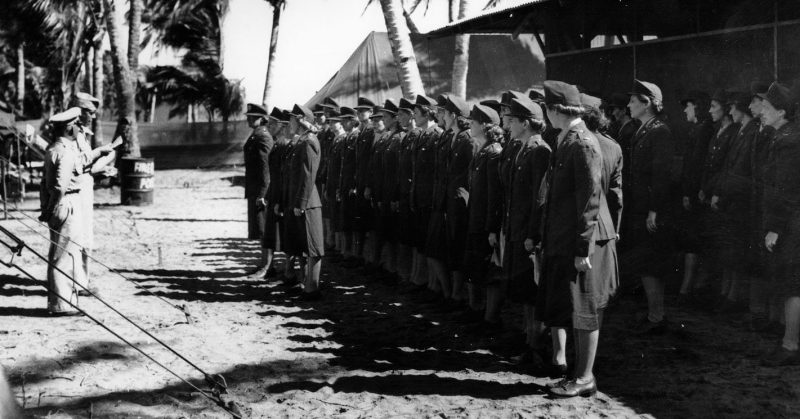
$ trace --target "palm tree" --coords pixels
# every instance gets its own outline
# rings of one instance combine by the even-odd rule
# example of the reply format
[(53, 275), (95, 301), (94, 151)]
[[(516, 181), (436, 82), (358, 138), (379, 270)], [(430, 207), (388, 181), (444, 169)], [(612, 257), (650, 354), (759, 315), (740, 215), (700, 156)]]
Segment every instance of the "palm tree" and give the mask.
[[(400, 0), (379, 0), (382, 9), (387, 30), (395, 62), (399, 72), (401, 89), (404, 97), (410, 99), (414, 98), (417, 94), (424, 94), (424, 88), (418, 67), (415, 55), (409, 33), (409, 29), (403, 15), (404, 8)], [(372, 3), (375, 0), (369, 0), (368, 5)]]
[[(460, 34), (455, 36), (455, 53), (453, 62), (452, 85), (452, 92), (462, 98), (466, 99), (467, 89), (467, 77), (469, 62), (469, 50), (470, 34)], [(465, 18), (471, 4), (471, 0), (460, 0), (458, 16), (459, 20)], [(451, 4), (456, 2), (451, 0)]]
[[(122, 29), (116, 15), (116, 9), (115, 0), (103, 0), (107, 27), (110, 43), (117, 103), (118, 116), (120, 120), (117, 131), (122, 133), (125, 147), (123, 155), (134, 157), (140, 157), (141, 153), (138, 138), (138, 132), (135, 111), (135, 94), (128, 59), (120, 34)], [(129, 129), (121, 130), (120, 126), (126, 126), (125, 119), (129, 125)]]
[(272, 76), (276, 58), (276, 54), (279, 31), (281, 12), (287, 2), (284, 0), (266, 0), (273, 8), (272, 30), (271, 34), (269, 52), (265, 83), (264, 91), (262, 100), (262, 104), (267, 108), (271, 98), (271, 74)]

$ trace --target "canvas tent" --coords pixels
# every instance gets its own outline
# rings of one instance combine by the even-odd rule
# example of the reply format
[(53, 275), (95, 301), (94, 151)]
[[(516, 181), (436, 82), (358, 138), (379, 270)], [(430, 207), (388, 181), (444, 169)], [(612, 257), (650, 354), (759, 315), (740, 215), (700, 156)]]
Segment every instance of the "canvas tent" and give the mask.
[[(515, 40), (511, 35), (473, 35), (470, 40), (470, 51), (467, 84), (467, 99), (472, 102), (490, 97), (495, 98), (503, 91), (510, 89), (525, 91), (541, 84), (545, 75), (544, 58), (536, 40), (531, 35), (522, 35)], [(359, 96), (367, 97), (379, 104), (390, 97), (396, 99), (402, 97), (399, 79), (387, 34), (383, 32), (371, 32), (340, 69), (306, 104), (311, 106), (330, 96), (343, 105), (354, 105)], [(423, 35), (411, 35), (416, 57), (427, 95), (431, 96), (450, 91), (455, 37), (431, 39)]]

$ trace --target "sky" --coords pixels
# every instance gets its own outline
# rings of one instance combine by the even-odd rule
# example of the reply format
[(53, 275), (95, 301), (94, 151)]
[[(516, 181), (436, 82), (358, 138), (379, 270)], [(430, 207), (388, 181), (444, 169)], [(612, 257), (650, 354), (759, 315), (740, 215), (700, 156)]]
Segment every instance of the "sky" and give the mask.
[[(383, 15), (378, 0), (364, 10), (368, 0), (287, 0), (281, 19), (271, 106), (290, 107), (295, 103), (304, 103), (335, 74), (371, 31), (386, 31)], [(261, 103), (266, 73), (273, 10), (266, 0), (231, 0), (229, 11), (223, 23), (223, 71), (228, 78), (240, 79), (245, 90), (246, 102)], [(427, 12), (420, 6), (411, 17), (423, 33), (448, 24), (448, 0), (429, 0), (430, 6)], [(145, 65), (172, 64), (172, 59), (166, 56), (160, 56), (151, 49), (146, 49), (139, 60)], [(484, 5), (485, 0), (473, 0), (474, 13), (479, 13)], [(499, 6), (504, 7), (522, 2), (520, 0), (503, 0)]]

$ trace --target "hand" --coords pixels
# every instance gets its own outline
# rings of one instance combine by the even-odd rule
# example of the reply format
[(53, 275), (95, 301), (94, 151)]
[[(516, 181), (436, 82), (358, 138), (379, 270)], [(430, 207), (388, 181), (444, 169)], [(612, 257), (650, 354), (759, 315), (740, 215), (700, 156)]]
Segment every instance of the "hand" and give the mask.
[(704, 191), (702, 190), (701, 189), (698, 193), (698, 198), (700, 202), (705, 202), (706, 197)]
[(267, 207), (267, 204), (264, 198), (259, 198), (259, 199), (256, 203), (256, 205), (258, 209), (262, 209)]
[(533, 240), (531, 239), (526, 239), (524, 242), (524, 246), (526, 251), (529, 252), (533, 252), (535, 248), (535, 245)]
[(46, 222), (51, 218), (51, 214), (43, 212), (42, 212), (38, 218), (38, 220), (42, 222)]
[(337, 189), (335, 195), (337, 203), (342, 201), (342, 199), (341, 195), (340, 190)]
[(497, 248), (498, 246), (498, 241), (497, 234), (495, 233), (490, 233), (488, 239), (489, 243), (492, 248)]
[(101, 155), (107, 155), (114, 151), (114, 149), (111, 144), (107, 144), (99, 147), (98, 148), (99, 152), (100, 150)]
[(282, 214), (280, 210), (280, 208), (279, 204), (275, 204), (273, 208), (273, 211), (276, 215), (281, 216)]
[(117, 168), (113, 166), (105, 166), (102, 170), (102, 175), (106, 176), (107, 177), (112, 177), (117, 176), (118, 172)]
[(296, 217), (300, 217), (304, 212), (302, 209), (298, 208), (295, 208), (294, 207), (293, 212)]
[(372, 193), (371, 188), (367, 187), (364, 190), (364, 198), (367, 200), (371, 200), (372, 196)]
[(349, 193), (350, 196), (357, 196), (357, 190), (354, 188), (350, 190)]
[(656, 221), (656, 212), (652, 211), (651, 210), (648, 214), (646, 221), (647, 230), (652, 233), (656, 231), (657, 231), (658, 227)]
[(580, 272), (586, 272), (590, 270), (592, 268), (589, 257), (575, 257), (574, 260), (574, 265), (577, 271)]
[(777, 233), (772, 232), (768, 232), (765, 237), (765, 245), (766, 249), (770, 252), (772, 252), (775, 245), (776, 245), (778, 238), (779, 237)]
[(464, 200), (465, 205), (467, 205), (469, 200), (469, 193), (465, 188), (461, 187), (459, 187), (456, 191), (456, 197)]
[(687, 211), (690, 211), (692, 207), (690, 198), (688, 196), (684, 196), (682, 199), (683, 208)]
[(719, 198), (717, 195), (713, 195), (711, 199), (710, 205), (713, 210), (718, 211), (719, 209), (718, 202), (719, 204)]
[(392, 212), (399, 212), (399, 202), (397, 201), (392, 201), (390, 204), (390, 208)]

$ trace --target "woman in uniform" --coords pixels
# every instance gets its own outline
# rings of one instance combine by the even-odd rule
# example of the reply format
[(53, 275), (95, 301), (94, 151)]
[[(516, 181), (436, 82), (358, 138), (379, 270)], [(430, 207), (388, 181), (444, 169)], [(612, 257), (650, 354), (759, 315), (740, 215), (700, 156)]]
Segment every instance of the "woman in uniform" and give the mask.
[[(487, 105), (474, 105), (470, 114), (470, 132), (479, 150), (471, 160), (468, 184), (468, 209), (467, 240), (463, 265), (466, 278), (469, 298), (469, 308), (467, 320), (483, 320), (485, 326), (496, 327), (500, 319), (500, 310), (503, 296), (501, 282), (497, 281), (490, 282), (487, 274), (495, 248), (489, 244), (488, 238), (490, 233), (496, 233), (500, 230), (502, 201), (498, 168), (502, 148), (499, 142), (504, 133), (499, 126), (500, 118), (497, 112)], [(483, 290), (485, 293), (485, 310), (481, 303)]]
[(333, 247), (335, 251), (341, 252), (344, 247), (344, 241), (341, 216), (341, 204), (337, 199), (336, 193), (341, 169), (342, 148), (346, 134), (338, 111), (331, 111), (328, 120), (333, 129), (334, 137), (329, 150), (328, 161), (325, 167), (327, 172), (325, 176), (326, 181), (323, 193), (325, 197), (325, 204), (329, 206), (330, 223), (330, 227), (333, 232)]
[(781, 345), (764, 359), (767, 365), (800, 365), (800, 356), (798, 350), (798, 339), (800, 335), (800, 260), (797, 256), (800, 252), (800, 218), (798, 211), (800, 200), (800, 132), (795, 120), (795, 113), (797, 106), (797, 99), (787, 87), (775, 81), (771, 86), (764, 97), (762, 108), (762, 122), (776, 130), (771, 152), (772, 166), (769, 171), (765, 195), (765, 231), (764, 246), (773, 255), (775, 265), (774, 286), (776, 295), (782, 296), (784, 304), (785, 326), (784, 336)]

